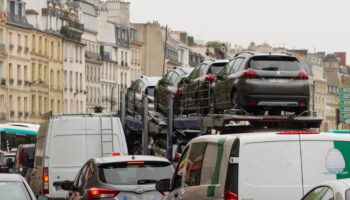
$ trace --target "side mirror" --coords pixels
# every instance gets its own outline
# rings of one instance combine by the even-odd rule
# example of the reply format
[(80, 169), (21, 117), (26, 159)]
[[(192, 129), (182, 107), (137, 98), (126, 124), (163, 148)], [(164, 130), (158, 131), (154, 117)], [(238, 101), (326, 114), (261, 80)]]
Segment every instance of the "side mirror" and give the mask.
[(161, 179), (163, 180), (159, 180), (156, 184), (156, 190), (160, 192), (166, 192), (170, 191), (170, 179)]
[(38, 195), (37, 198), (37, 200), (49, 200), (49, 198), (45, 196), (41, 195)]
[(74, 188), (73, 184), (75, 183), (72, 181), (67, 180), (62, 182), (61, 181), (61, 186), (63, 190), (70, 191), (72, 191)]

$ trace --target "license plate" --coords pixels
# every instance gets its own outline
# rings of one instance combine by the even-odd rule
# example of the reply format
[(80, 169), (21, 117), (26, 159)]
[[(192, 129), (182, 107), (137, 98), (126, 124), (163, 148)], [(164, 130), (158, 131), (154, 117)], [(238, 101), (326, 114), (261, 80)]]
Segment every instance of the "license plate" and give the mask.
[(265, 80), (269, 83), (287, 83), (290, 81), (287, 79), (267, 79)]

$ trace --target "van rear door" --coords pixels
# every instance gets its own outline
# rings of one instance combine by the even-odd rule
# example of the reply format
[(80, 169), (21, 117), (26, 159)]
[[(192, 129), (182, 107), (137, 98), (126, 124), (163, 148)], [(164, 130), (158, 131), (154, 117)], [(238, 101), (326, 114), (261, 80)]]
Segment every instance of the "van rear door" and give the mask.
[(327, 180), (333, 180), (337, 179), (350, 178), (350, 135), (346, 134), (320, 133), (322, 134), (300, 135), (301, 140), (302, 166), (303, 172), (304, 194), (306, 194), (313, 187)]
[(260, 137), (257, 139), (253, 137), (248, 138), (244, 137), (241, 137), (240, 144), (239, 159), (237, 160), (239, 163), (239, 175), (238, 199), (252, 199), (256, 200), (277, 199), (292, 200), (299, 199), (303, 195), (302, 190), (301, 167), (300, 150), (299, 135), (276, 135), (276, 138), (266, 138)]

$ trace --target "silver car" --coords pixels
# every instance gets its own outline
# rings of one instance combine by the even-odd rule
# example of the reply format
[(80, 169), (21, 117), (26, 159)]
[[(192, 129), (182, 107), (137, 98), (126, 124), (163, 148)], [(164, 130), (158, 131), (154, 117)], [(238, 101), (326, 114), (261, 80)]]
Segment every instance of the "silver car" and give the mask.
[[(33, 192), (28, 184), (22, 176), (18, 174), (0, 174), (0, 199), (23, 200), (35, 200), (37, 199)], [(41, 196), (40, 197), (39, 195), (38, 200), (44, 200), (48, 198)]]
[(82, 199), (82, 200), (89, 199), (125, 199), (154, 200), (163, 199), (165, 194), (156, 191), (155, 184), (162, 179), (167, 179), (171, 177), (174, 170), (170, 162), (165, 158), (150, 156), (137, 156), (119, 156), (99, 158), (95, 158), (88, 161), (79, 172), (74, 181), (65, 181), (55, 184), (61, 184), (62, 189), (70, 191), (69, 199), (73, 200)]

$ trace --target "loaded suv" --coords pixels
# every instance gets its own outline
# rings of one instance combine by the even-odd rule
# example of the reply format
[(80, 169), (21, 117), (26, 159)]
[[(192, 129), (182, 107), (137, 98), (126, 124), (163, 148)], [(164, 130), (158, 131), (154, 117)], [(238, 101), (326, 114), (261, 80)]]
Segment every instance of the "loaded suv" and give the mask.
[(268, 110), (270, 115), (280, 115), (281, 111), (292, 112), (299, 114), (307, 110), (309, 105), (309, 87), (308, 74), (303, 68), (296, 57), (285, 54), (257, 53), (249, 52), (244, 52), (236, 55), (234, 59), (227, 64), (221, 73), (217, 75), (217, 79), (212, 83), (211, 98), (211, 109), (214, 113), (220, 110), (239, 109), (243, 109), (248, 112), (255, 114), (263, 114)]
[(170, 70), (167, 74), (166, 73), (158, 83), (155, 90), (155, 107), (156, 111), (160, 111), (167, 115), (168, 111), (168, 100), (170, 96), (173, 96), (174, 100), (173, 106), (175, 115), (180, 113), (180, 109), (179, 100), (182, 92), (182, 88), (184, 81), (185, 78), (192, 72), (193, 68), (185, 67), (174, 67), (176, 68)]
[(196, 112), (203, 115), (207, 114), (209, 106), (209, 98), (210, 84), (216, 79), (216, 75), (222, 71), (224, 67), (230, 60), (205, 60), (194, 68), (192, 72), (185, 81), (181, 98), (184, 108), (185, 113), (191, 113)]
[(155, 87), (160, 79), (162, 78), (160, 77), (147, 77), (141, 76), (141, 78), (137, 79), (128, 89), (126, 95), (126, 102), (127, 114), (132, 115), (142, 114), (143, 102), (143, 100), (146, 96), (149, 100), (148, 106), (151, 111), (154, 107), (154, 95)]

